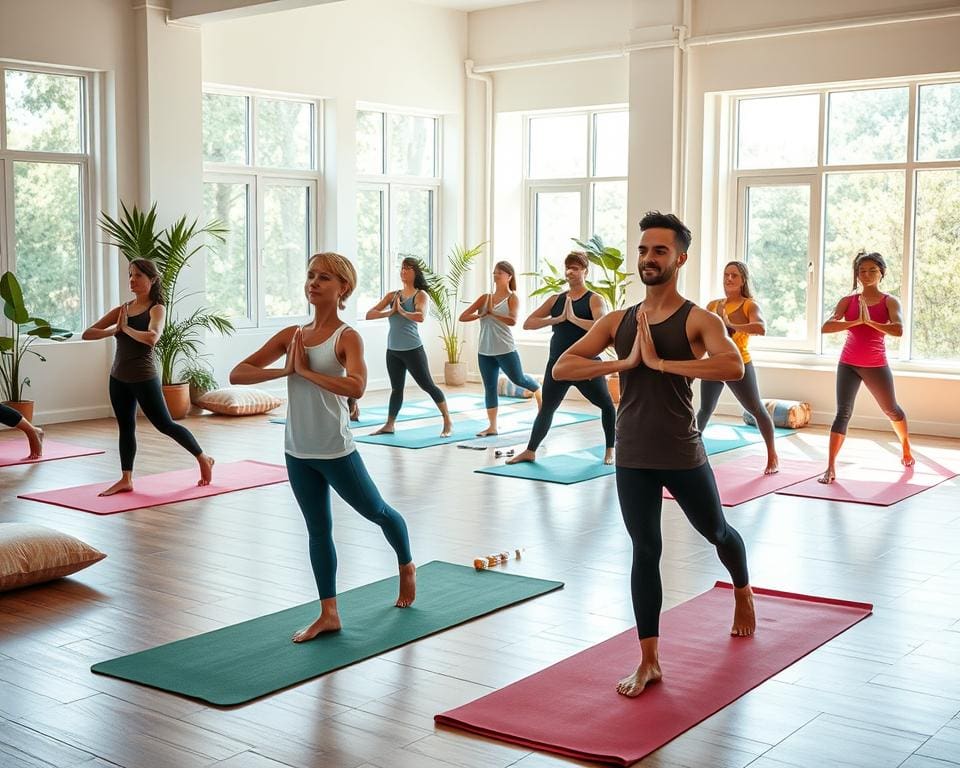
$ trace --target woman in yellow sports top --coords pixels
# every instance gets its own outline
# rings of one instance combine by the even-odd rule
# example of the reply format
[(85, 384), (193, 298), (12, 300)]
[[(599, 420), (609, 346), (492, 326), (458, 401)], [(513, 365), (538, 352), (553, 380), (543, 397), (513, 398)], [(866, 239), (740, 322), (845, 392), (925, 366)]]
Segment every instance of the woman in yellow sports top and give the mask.
[(723, 283), (726, 298), (710, 301), (706, 310), (714, 312), (723, 320), (734, 343), (740, 352), (744, 365), (744, 374), (741, 380), (724, 382), (700, 380), (700, 406), (697, 416), (698, 430), (703, 431), (715, 409), (725, 382), (740, 403), (754, 418), (763, 437), (767, 452), (767, 462), (763, 474), (772, 474), (778, 471), (778, 457), (776, 452), (774, 425), (760, 398), (756, 375), (748, 348), (750, 335), (765, 335), (765, 324), (759, 307), (752, 297), (747, 265), (739, 261), (731, 261), (725, 265)]

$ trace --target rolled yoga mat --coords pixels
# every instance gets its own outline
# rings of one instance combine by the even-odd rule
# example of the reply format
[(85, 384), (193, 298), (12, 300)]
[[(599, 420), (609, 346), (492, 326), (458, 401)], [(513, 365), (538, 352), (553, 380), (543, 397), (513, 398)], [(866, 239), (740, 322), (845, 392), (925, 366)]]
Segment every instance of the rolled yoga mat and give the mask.
[(750, 638), (729, 637), (734, 602), (730, 585), (719, 583), (711, 590), (665, 612), (661, 618), (660, 648), (663, 679), (632, 699), (616, 693), (616, 680), (635, 670), (640, 652), (634, 628), (480, 699), (434, 717), (438, 723), (509, 742), (570, 757), (627, 766), (660, 747), (872, 613), (872, 605), (754, 588), (758, 623), (758, 633)]
[(50, 440), (44, 440), (42, 457), (29, 459), (29, 448), (26, 438), (18, 435), (17, 437), (0, 440), (0, 467), (34, 463), (99, 454), (105, 453), (103, 450), (68, 444)]
[(475, 472), (480, 473), (563, 484), (573, 484), (615, 473), (615, 466), (603, 464), (605, 446), (596, 446), (591, 448), (573, 452), (542, 457), (533, 462), (524, 462), (510, 465), (504, 464), (476, 469)]
[(561, 588), (563, 583), (433, 561), (417, 569), (417, 600), (405, 610), (394, 606), (398, 591), (398, 576), (385, 579), (338, 594), (338, 607), (344, 628), (299, 645), (291, 642), (293, 632), (317, 619), (317, 600), (252, 620), (94, 665), (92, 671), (225, 706), (235, 705), (338, 669), (505, 607)]

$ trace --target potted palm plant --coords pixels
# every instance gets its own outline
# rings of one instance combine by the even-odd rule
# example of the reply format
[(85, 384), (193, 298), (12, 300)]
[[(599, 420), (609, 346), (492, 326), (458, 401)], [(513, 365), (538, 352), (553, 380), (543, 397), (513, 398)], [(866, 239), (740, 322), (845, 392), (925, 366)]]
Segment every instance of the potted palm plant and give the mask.
[(156, 203), (145, 213), (135, 206), (130, 211), (122, 204), (122, 215), (116, 220), (105, 213), (100, 214), (100, 226), (127, 259), (148, 258), (156, 262), (161, 278), (161, 284), (166, 304), (166, 319), (161, 335), (155, 347), (165, 399), (172, 418), (184, 418), (190, 409), (189, 385), (183, 376), (183, 364), (197, 363), (202, 353), (202, 333), (209, 330), (228, 335), (236, 329), (226, 315), (202, 306), (183, 316), (178, 310), (178, 303), (194, 294), (177, 290), (177, 283), (183, 269), (188, 266), (192, 258), (208, 247), (210, 238), (223, 242), (226, 229), (218, 220), (201, 226), (198, 220), (188, 223), (185, 215), (163, 230), (157, 230)]
[(0, 278), (0, 298), (2, 298), (4, 315), (11, 322), (12, 330), (11, 336), (0, 336), (0, 397), (6, 404), (19, 412), (28, 422), (33, 420), (34, 402), (23, 397), (23, 388), (30, 385), (30, 379), (23, 375), (22, 364), (27, 354), (33, 355), (41, 361), (47, 360), (42, 354), (31, 347), (39, 339), (62, 341), (74, 335), (70, 330), (52, 327), (47, 320), (31, 316), (24, 303), (21, 287), (14, 273), (7, 271)]
[(461, 302), (461, 292), (463, 281), (473, 262), (481, 253), (485, 242), (468, 249), (458, 246), (454, 247), (447, 261), (447, 268), (445, 274), (438, 274), (421, 261), (420, 265), (428, 284), (427, 292), (431, 299), (430, 314), (440, 322), (440, 335), (446, 355), (444, 378), (446, 384), (452, 386), (463, 386), (466, 382), (466, 363), (461, 360), (465, 340), (461, 336), (458, 306)]

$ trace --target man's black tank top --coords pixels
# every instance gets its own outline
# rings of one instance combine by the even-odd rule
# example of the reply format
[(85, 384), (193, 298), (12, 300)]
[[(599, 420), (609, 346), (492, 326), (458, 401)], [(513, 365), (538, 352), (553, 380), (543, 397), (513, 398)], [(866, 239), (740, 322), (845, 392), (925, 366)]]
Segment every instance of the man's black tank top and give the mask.
[[(692, 380), (683, 376), (660, 372), (641, 363), (635, 368), (619, 373), (621, 396), (616, 425), (616, 464), (621, 467), (648, 469), (693, 469), (706, 462), (706, 455), (696, 423), (693, 405)], [(653, 340), (658, 356), (666, 360), (695, 360), (686, 332), (687, 319), (695, 304), (686, 300), (681, 307), (664, 321), (650, 326)], [(615, 334), (615, 349), (619, 359), (625, 359), (631, 351), (637, 332), (636, 311), (639, 304), (626, 310)]]
[[(566, 320), (552, 327), (552, 333), (549, 354), (551, 360), (557, 360), (564, 351), (585, 335), (587, 331)], [(575, 316), (587, 320), (594, 320), (590, 306), (590, 299), (594, 292), (588, 290), (583, 296), (571, 303)], [(562, 316), (568, 293), (564, 292), (558, 295), (550, 311), (552, 317)]]
[[(124, 333), (117, 333), (116, 338), (116, 351), (110, 375), (119, 381), (126, 383), (136, 383), (146, 381), (158, 376), (155, 359), (153, 346), (138, 341)], [(153, 304), (146, 310), (136, 315), (128, 315), (127, 323), (130, 328), (137, 331), (148, 331), (150, 321), (150, 311), (154, 305)]]

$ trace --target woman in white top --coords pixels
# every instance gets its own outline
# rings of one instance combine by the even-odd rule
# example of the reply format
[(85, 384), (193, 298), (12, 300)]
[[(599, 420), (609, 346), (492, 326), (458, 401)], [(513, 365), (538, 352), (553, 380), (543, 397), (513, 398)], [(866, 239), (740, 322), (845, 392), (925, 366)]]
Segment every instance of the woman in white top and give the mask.
[[(356, 286), (356, 272), (350, 261), (336, 253), (321, 253), (310, 258), (304, 291), (315, 315), (306, 327), (291, 326), (277, 333), (258, 350), (236, 366), (229, 377), (232, 384), (253, 384), (286, 376), (289, 400), (285, 438), (285, 456), (290, 484), (308, 527), (310, 557), (320, 597), (321, 611), (316, 621), (292, 635), (294, 642), (306, 642), (321, 633), (342, 629), (336, 599), (336, 552), (332, 534), (331, 487), (360, 514), (379, 525), (397, 556), (400, 574), (400, 588), (396, 606), (404, 608), (412, 604), (415, 597), (415, 572), (405, 520), (381, 498), (356, 449), (349, 426), (347, 397), (360, 398), (365, 390), (367, 376), (361, 336), (341, 320), (338, 313)], [(280, 369), (267, 367), (285, 355), (285, 365)]]
[(497, 389), (500, 369), (516, 385), (533, 392), (539, 409), (541, 402), (540, 386), (535, 380), (524, 373), (510, 327), (516, 324), (519, 305), (516, 289), (515, 270), (508, 261), (500, 261), (495, 265), (493, 273), (494, 291), (480, 296), (459, 316), (461, 322), (480, 321), (480, 337), (478, 345), (478, 363), (484, 387), (485, 401), (489, 424), (478, 436), (497, 435), (498, 394)]

